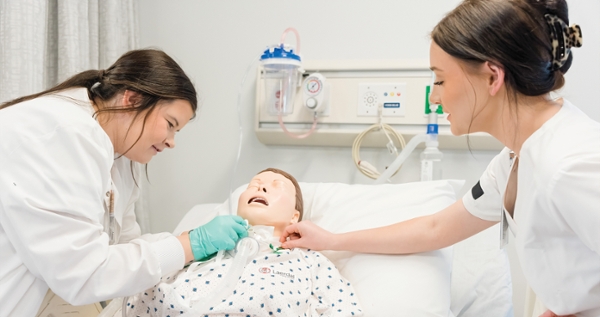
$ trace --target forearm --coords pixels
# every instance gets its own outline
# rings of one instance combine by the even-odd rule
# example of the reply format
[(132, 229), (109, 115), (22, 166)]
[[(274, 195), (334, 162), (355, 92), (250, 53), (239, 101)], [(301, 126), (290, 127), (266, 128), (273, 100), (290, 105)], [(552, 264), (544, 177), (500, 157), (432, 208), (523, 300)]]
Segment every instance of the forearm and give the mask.
[(177, 237), (183, 248), (185, 256), (185, 263), (193, 262), (194, 258), (193, 253), (191, 247), (189, 236), (188, 232), (186, 231)]
[(428, 251), (445, 247), (444, 242), (440, 240), (436, 234), (434, 221), (431, 216), (425, 216), (394, 224), (388, 226), (333, 235), (330, 249), (335, 250), (344, 250), (365, 253), (394, 254), (404, 254)]
[(470, 214), (465, 208), (461, 199), (438, 213), (382, 227), (332, 235), (328, 248), (334, 250), (344, 250), (367, 253), (400, 254), (423, 252), (440, 249), (452, 245), (477, 233), (495, 224), (495, 222), (485, 221)]

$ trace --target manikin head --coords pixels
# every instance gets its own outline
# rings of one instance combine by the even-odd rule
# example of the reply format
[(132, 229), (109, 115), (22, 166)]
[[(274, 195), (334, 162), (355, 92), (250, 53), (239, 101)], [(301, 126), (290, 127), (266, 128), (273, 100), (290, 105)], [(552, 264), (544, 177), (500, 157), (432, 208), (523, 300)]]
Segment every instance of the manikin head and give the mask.
[(301, 190), (295, 178), (289, 174), (281, 170), (273, 168), (268, 168), (258, 173), (249, 183), (248, 187), (240, 196), (238, 203), (238, 207), (237, 214), (248, 221), (250, 225), (262, 225), (274, 227), (274, 236), (279, 236), (286, 226), (297, 222), (302, 219), (303, 209), (303, 202)]

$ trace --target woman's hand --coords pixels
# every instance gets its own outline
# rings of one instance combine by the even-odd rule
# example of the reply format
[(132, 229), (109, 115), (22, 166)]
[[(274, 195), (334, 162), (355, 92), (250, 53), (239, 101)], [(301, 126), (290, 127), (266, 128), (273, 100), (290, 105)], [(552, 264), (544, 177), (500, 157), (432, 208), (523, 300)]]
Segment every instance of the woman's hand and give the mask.
[(195, 229), (189, 232), (189, 239), (194, 258), (197, 261), (213, 254), (221, 250), (230, 250), (234, 248), (237, 241), (242, 238), (248, 235), (245, 221), (239, 216), (222, 215), (216, 217), (206, 224)]
[(323, 229), (309, 221), (302, 221), (300, 222), (286, 227), (280, 238), (280, 242), (282, 242), (282, 247), (287, 249), (298, 248), (304, 248), (316, 250), (320, 250), (333, 249), (337, 236)]
[(539, 316), (540, 317), (577, 317), (574, 315), (563, 315), (559, 316), (555, 314), (549, 310), (546, 311), (546, 312)]

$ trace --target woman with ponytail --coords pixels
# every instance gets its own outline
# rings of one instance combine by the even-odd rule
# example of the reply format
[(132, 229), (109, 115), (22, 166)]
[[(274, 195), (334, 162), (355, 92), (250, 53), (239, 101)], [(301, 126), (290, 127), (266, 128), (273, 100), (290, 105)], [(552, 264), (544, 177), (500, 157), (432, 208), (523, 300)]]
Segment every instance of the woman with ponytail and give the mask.
[(185, 263), (203, 258), (224, 249), (232, 249), (239, 238), (247, 234), (244, 221), (236, 216), (222, 216), (201, 227), (176, 237), (168, 233), (141, 235), (133, 209), (139, 194), (140, 165), (148, 163), (158, 152), (175, 147), (174, 135), (194, 117), (197, 107), (196, 91), (191, 81), (175, 61), (160, 50), (135, 50), (125, 54), (106, 70), (90, 70), (77, 74), (55, 87), (36, 94), (19, 98), (0, 105), (0, 256), (0, 316), (34, 316), (59, 299), (73, 305), (83, 305), (139, 293), (155, 285), (163, 275), (181, 269)]
[(573, 49), (582, 45), (582, 32), (579, 26), (569, 24), (566, 0), (465, 0), (438, 23), (431, 34), (430, 63), (437, 79), (430, 97), (433, 104), (442, 104), (455, 136), (476, 132), (488, 132), (507, 147), (493, 159), (477, 184), (460, 200), (438, 213), (385, 227), (341, 234), (332, 234), (306, 221), (289, 226), (281, 237), (284, 247), (298, 247), (392, 254), (421, 252), (443, 248), (467, 238), (502, 221), (502, 244), (512, 235), (526, 280), (542, 304), (548, 308), (543, 317), (575, 315), (600, 317), (600, 124), (590, 118), (566, 99), (556, 97), (550, 93), (564, 86), (564, 77), (573, 62)]

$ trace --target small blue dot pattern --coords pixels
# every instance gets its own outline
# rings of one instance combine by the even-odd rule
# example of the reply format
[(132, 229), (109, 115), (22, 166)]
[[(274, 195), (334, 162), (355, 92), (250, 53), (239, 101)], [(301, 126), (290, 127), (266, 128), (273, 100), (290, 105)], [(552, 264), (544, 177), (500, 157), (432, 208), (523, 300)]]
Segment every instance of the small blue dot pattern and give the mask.
[[(181, 271), (162, 277), (159, 283), (152, 288), (127, 299), (126, 316), (150, 316), (154, 317), (197, 316), (223, 317), (228, 316), (364, 316), (359, 301), (351, 283), (342, 276), (332, 262), (319, 252), (299, 248), (292, 250), (280, 250), (278, 256), (263, 251), (248, 263), (234, 290), (225, 298), (221, 298), (212, 303), (211, 308), (204, 311), (197, 311), (198, 304), (212, 295), (219, 289), (219, 285), (224, 279), (234, 259), (227, 254), (218, 264), (215, 259), (207, 262), (194, 263)], [(121, 317), (120, 310), (114, 317)]]

